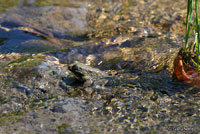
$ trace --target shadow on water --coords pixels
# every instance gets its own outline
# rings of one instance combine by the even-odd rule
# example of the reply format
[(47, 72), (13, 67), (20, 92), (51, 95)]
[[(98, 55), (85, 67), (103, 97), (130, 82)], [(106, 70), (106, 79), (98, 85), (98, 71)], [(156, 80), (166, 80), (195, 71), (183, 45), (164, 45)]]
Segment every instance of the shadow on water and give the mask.
[[(59, 52), (51, 54), (59, 59), (61, 63), (66, 64), (70, 64), (74, 62), (74, 61), (78, 61), (100, 69), (105, 71), (110, 70), (121, 71), (125, 76), (121, 75), (126, 79), (129, 79), (134, 76), (138, 76), (138, 78), (133, 80), (139, 82), (143, 89), (149, 91), (151, 90), (156, 92), (170, 96), (177, 94), (183, 94), (187, 93), (190, 88), (192, 91), (192, 87), (190, 84), (186, 84), (179, 82), (172, 82), (172, 75), (169, 71), (168, 67), (173, 65), (173, 56), (171, 56), (171, 51), (175, 52), (179, 46), (173, 41), (169, 37), (163, 39), (161, 35), (161, 39), (156, 39), (160, 36), (154, 36), (153, 39), (151, 35), (146, 37), (132, 38), (131, 40), (127, 40), (121, 43), (122, 44), (112, 43), (112, 42), (108, 45), (101, 43), (97, 45), (92, 44), (71, 48), (66, 52)], [(163, 45), (157, 45), (156, 42), (163, 43)], [(159, 65), (161, 61), (164, 65)], [(193, 87), (195, 92), (197, 87)], [(150, 44), (154, 42), (156, 44)]]
[[(46, 6), (40, 7), (34, 6), (37, 2), (33, 0), (28, 1), (24, 0), (20, 0), (18, 7), (14, 8), (8, 8), (5, 12), (1, 14), (0, 23), (0, 38), (7, 38), (7, 41), (4, 41), (0, 49), (0, 53), (7, 53), (16, 52), (18, 53), (27, 51), (29, 54), (28, 48), (32, 49), (31, 53), (43, 52), (56, 49), (65, 48), (66, 46), (66, 42), (72, 42), (71, 45), (66, 47), (70, 48), (73, 43), (80, 42), (89, 41), (87, 34), (92, 30), (87, 23), (87, 15), (88, 11), (85, 7), (75, 8), (67, 8), (56, 6)], [(41, 46), (41, 51), (37, 48)], [(34, 44), (36, 48), (34, 51)]]
[(189, 95), (189, 92), (191, 96), (192, 95), (199, 92), (198, 91), (197, 89), (200, 89), (200, 88), (193, 86), (193, 85), (181, 82), (175, 81), (172, 80), (172, 74), (171, 74), (166, 70), (164, 69), (158, 72), (155, 72), (154, 70), (146, 72), (142, 72), (142, 70), (131, 70), (130, 72), (134, 71), (133, 72), (137, 71), (137, 73), (135, 74), (139, 75), (139, 78), (135, 80), (138, 81), (143, 89), (146, 90), (150, 91), (151, 90), (155, 92), (157, 92), (161, 94), (166, 95), (170, 97), (170, 96), (174, 96), (176, 94), (181, 94), (185, 95), (185, 94)]

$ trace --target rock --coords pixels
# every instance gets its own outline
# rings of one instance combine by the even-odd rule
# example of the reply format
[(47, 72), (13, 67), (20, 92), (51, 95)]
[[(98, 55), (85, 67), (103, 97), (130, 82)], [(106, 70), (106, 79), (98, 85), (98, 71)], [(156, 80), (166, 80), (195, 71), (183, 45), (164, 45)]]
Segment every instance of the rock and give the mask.
[[(5, 134), (9, 131), (9, 133), (35, 133), (36, 131), (40, 131), (40, 133), (45, 133), (52, 134), (52, 132), (56, 134), (58, 134), (62, 132), (65, 133), (73, 133), (77, 130), (79, 129), (81, 133), (86, 133), (91, 129), (87, 130), (82, 130), (82, 128), (87, 127), (90, 125), (90, 121), (93, 120), (92, 116), (90, 112), (90, 107), (87, 100), (78, 97), (74, 98), (62, 97), (60, 97), (56, 99), (50, 99), (47, 101), (32, 102), (33, 107), (29, 107), (29, 111), (23, 111), (19, 114), (15, 113), (18, 115), (12, 114), (11, 113), (9, 118), (13, 121), (14, 121), (12, 125), (8, 127), (5, 125), (10, 122), (5, 117), (1, 118), (0, 125), (0, 133)], [(3, 121), (5, 124), (2, 123)]]
[(64, 8), (52, 6), (48, 7), (31, 7), (25, 8), (27, 7), (20, 8), (10, 9), (2, 15), (0, 22), (1, 25), (5, 27), (12, 28), (23, 27), (27, 27), (32, 29), (36, 32), (38, 32), (44, 35), (49, 37), (54, 36), (58, 38), (73, 38), (73, 36), (81, 36), (91, 30), (87, 22), (87, 16), (88, 10), (85, 8)]
[(49, 7), (32, 7), (10, 8), (4, 13), (0, 16), (0, 38), (6, 38), (7, 40), (3, 42), (0, 46), (0, 52), (21, 52), (36, 53), (48, 51), (57, 49), (62, 47), (66, 47), (66, 42), (70, 41), (74, 41), (86, 39), (88, 33), (93, 29), (88, 25), (87, 18), (88, 10), (85, 8), (64, 8), (51, 6)]
[[(28, 59), (21, 59), (12, 63), (11, 63), (5, 67), (3, 71), (8, 73), (6, 77), (2, 81), (0, 88), (5, 90), (0, 90), (0, 92), (4, 98), (9, 100), (14, 100), (12, 99), (18, 100), (20, 104), (21, 103), (24, 102), (20, 100), (28, 101), (28, 102), (34, 99), (41, 99), (48, 98), (53, 96), (64, 95), (66, 89), (64, 79), (68, 76), (68, 70), (66, 65), (60, 64), (58, 59), (52, 56), (36, 55), (37, 56), (33, 56), (26, 58)], [(6, 97), (2, 94), (7, 94)]]

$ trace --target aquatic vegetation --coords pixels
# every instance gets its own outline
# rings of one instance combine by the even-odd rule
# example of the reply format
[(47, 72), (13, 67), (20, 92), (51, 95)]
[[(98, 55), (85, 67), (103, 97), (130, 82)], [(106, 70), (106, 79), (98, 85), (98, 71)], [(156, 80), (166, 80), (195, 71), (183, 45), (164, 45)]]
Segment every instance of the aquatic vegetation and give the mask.
[(200, 37), (199, 33), (200, 29), (199, 24), (199, 17), (198, 13), (199, 9), (198, 10), (199, 3), (198, 5), (198, 0), (188, 0), (187, 3), (187, 10), (186, 27), (187, 31), (186, 32), (185, 46), (182, 48), (180, 50), (174, 62), (174, 69), (173, 78), (176, 79), (189, 83), (192, 83), (196, 85), (200, 85), (200, 81), (198, 77), (199, 75), (198, 76), (200, 69)]
[(66, 7), (71, 7), (78, 8), (81, 6), (78, 4), (71, 3), (67, 0), (56, 0), (58, 1), (50, 0), (41, 0), (43, 1), (39, 0), (36, 0), (35, 4), (37, 5), (35, 6), (53, 6), (51, 5), (55, 6)]
[(0, 71), (10, 71), (14, 69), (14, 68), (23, 67), (33, 67), (40, 64), (40, 63), (45, 60), (43, 60), (44, 56), (39, 54), (35, 56), (29, 56), (20, 58), (9, 63), (4, 67), (0, 69), (2, 70)]
[(69, 126), (70, 125), (64, 123), (62, 124), (57, 127), (59, 130), (63, 130)]
[(14, 7), (17, 5), (18, 1), (19, 0), (8, 0), (10, 1), (5, 0), (1, 0), (0, 3), (1, 7), (0, 5), (0, 13), (1, 13), (7, 9), (7, 8)]
[[(199, 34), (200, 29), (199, 25), (198, 4), (198, 0), (188, 0), (187, 3), (187, 10), (186, 27), (187, 31), (186, 33), (185, 46), (182, 51), (183, 54), (184, 52), (183, 60), (185, 63), (196, 67), (199, 71), (200, 70), (199, 66), (200, 54), (200, 38)], [(191, 36), (194, 35), (195, 39), (196, 40), (192, 41)], [(195, 10), (193, 10), (194, 8), (194, 3), (195, 5)]]

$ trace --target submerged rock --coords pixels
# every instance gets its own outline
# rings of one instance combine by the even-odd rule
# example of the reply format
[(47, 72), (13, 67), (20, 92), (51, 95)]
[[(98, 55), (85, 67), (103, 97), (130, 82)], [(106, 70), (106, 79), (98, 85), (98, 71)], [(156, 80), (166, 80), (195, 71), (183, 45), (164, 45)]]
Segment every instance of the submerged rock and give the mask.
[[(7, 116), (3, 116), (0, 121), (0, 133), (4, 134), (13, 133), (36, 133), (34, 132), (38, 131), (41, 133), (46, 133), (50, 134), (52, 133), (56, 134), (63, 133), (73, 133), (79, 130), (81, 134), (82, 133), (88, 133), (92, 130), (89, 128), (87, 128), (90, 123), (92, 119), (92, 117), (90, 113), (90, 108), (88, 104), (88, 101), (84, 99), (79, 97), (74, 98), (62, 97), (58, 97), (60, 98), (56, 98), (45, 100), (40, 100), (29, 103), (31, 107), (27, 107), (28, 109), (27, 111), (23, 109), (20, 113), (14, 113), (14, 112), (9, 115), (10, 120), (5, 117)], [(10, 123), (10, 121), (12, 122), (13, 121), (12, 125), (4, 125)], [(85, 126), (86, 129), (82, 130)]]
[(89, 25), (87, 23), (87, 14), (88, 12), (86, 8), (65, 8), (50, 6), (52, 7), (31, 7), (25, 8), (27, 7), (12, 9), (10, 9), (1, 16), (1, 19), (0, 24), (5, 27), (11, 28), (24, 27), (28, 27), (42, 34), (46, 35), (50, 37), (53, 36), (61, 38), (71, 37), (75, 36), (79, 36), (88, 32), (90, 29)]
[(7, 11), (0, 16), (0, 38), (7, 38), (0, 46), (0, 52), (23, 52), (34, 53), (43, 52), (56, 49), (63, 47), (66, 47), (66, 43), (73, 41), (82, 40), (87, 38), (87, 34), (93, 29), (87, 24), (87, 18), (88, 10), (85, 8), (65, 8), (59, 7), (52, 6), (48, 7), (25, 7), (8, 9)]
[[(59, 87), (59, 83), (63, 81), (62, 80), (63, 78), (68, 76), (67, 67), (64, 65), (60, 64), (58, 59), (54, 57), (52, 57), (48, 56), (50, 57), (45, 57), (43, 62), (41, 62), (38, 66), (26, 68), (22, 68), (16, 69), (16, 72), (14, 72), (15, 76), (18, 76), (14, 79), (21, 78), (18, 80), (16, 80), (16, 82), (21, 84), (26, 88), (32, 90), (33, 94), (35, 91), (40, 97), (42, 94), (43, 93), (50, 93), (51, 95), (62, 94), (57, 91), (62, 88)], [(32, 73), (33, 75), (27, 79), (26, 80), (27, 75), (29, 75)], [(25, 73), (25, 70), (30, 71), (32, 72), (27, 72), (27, 74), (23, 74)], [(19, 70), (23, 70), (23, 72), (22, 72)], [(36, 93), (35, 95), (37, 96)], [(15, 85), (14, 87), (16, 87)]]
[[(6, 101), (13, 101), (16, 103), (22, 104), (28, 102), (29, 102), (35, 99), (42, 99), (65, 94), (65, 90), (61, 87), (60, 84), (65, 82), (62, 80), (68, 76), (68, 70), (66, 65), (60, 64), (58, 59), (51, 56), (37, 55), (35, 56), (27, 57), (27, 58), (16, 61), (9, 64), (1, 70), (4, 74), (4, 77), (1, 78), (0, 93), (1, 93), (0, 97), (1, 97)], [(7, 74), (4, 73), (7, 72)]]

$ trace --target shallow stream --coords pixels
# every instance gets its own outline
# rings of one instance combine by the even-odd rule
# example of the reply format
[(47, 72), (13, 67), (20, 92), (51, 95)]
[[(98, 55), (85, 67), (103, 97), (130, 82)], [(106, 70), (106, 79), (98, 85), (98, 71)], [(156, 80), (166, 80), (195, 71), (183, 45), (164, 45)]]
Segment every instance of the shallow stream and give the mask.
[[(184, 44), (185, 28), (186, 0), (178, 0), (176, 1), (168, 0), (96, 0), (8, 0), (0, 0), (0, 67), (11, 71), (1, 71), (0, 96), (0, 133), (4, 134), (39, 133), (60, 134), (69, 133), (89, 133), (136, 134), (144, 133), (148, 134), (155, 133), (185, 133), (198, 134), (200, 131), (200, 91), (198, 87), (187, 84), (172, 81), (173, 63), (175, 57), (180, 47)], [(59, 59), (59, 64), (68, 65), (77, 61), (81, 62), (106, 72), (115, 78), (116, 83), (109, 87), (109, 91), (113, 94), (112, 98), (105, 99), (100, 95), (95, 98), (90, 96), (83, 91), (81, 85), (62, 87), (64, 90), (57, 90), (56, 86), (49, 86), (50, 92), (43, 91), (42, 86), (37, 87), (38, 96), (27, 91), (35, 91), (36, 88), (30, 84), (36, 82), (35, 74), (28, 75), (30, 71), (24, 63), (29, 59), (33, 60), (35, 64), (28, 64), (29, 68), (39, 65), (35, 61), (42, 62), (46, 56), (52, 56)], [(48, 80), (52, 83), (60, 79), (51, 74), (44, 73), (45, 78), (43, 84)], [(54, 68), (59, 73), (59, 67)], [(28, 56), (33, 58), (23, 58)], [(44, 64), (50, 64), (50, 61)]]

